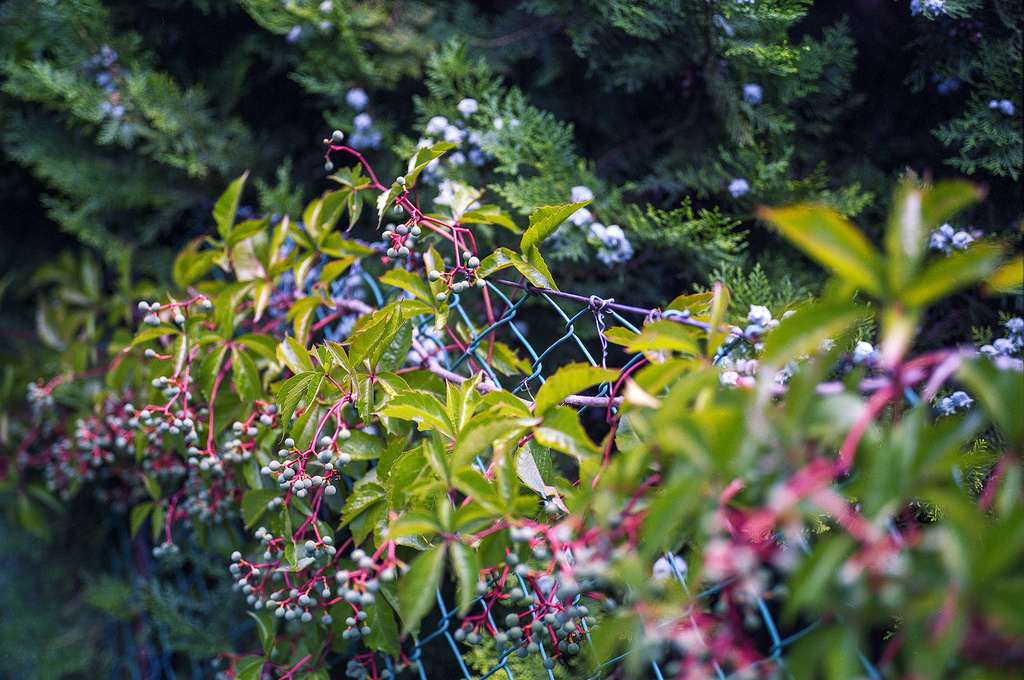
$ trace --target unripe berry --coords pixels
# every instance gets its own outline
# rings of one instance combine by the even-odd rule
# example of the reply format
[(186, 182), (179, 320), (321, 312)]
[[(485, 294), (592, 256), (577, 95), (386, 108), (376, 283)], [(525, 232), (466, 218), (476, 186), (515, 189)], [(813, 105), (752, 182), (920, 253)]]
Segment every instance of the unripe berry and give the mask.
[(324, 166), (324, 170), (327, 172), (332, 172), (335, 168), (334, 164), (330, 161), (326, 161)]
[(332, 138), (331, 139), (332, 143), (337, 144), (341, 144), (344, 139), (344, 133), (339, 130), (334, 130), (332, 134)]
[(396, 179), (396, 183), (400, 185), (401, 186), (405, 186), (406, 184), (406, 178), (403, 176), (398, 176)]
[(435, 282), (439, 280), (441, 276), (440, 272), (436, 270), (431, 270), (428, 274), (428, 281)]

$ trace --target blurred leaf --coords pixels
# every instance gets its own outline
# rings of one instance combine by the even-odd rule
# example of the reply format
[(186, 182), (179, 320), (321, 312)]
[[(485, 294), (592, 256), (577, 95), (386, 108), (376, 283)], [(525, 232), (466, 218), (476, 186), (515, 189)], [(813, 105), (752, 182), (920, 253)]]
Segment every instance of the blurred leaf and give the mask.
[(823, 206), (796, 205), (774, 209), (762, 207), (755, 211), (758, 217), (772, 223), (786, 239), (822, 266), (876, 297), (885, 297), (885, 283), (881, 258), (862, 232), (839, 214)]
[(968, 250), (935, 260), (917, 276), (908, 281), (898, 293), (899, 300), (909, 307), (923, 307), (943, 299), (956, 292), (984, 282), (997, 269), (1000, 257), (1000, 250), (988, 243), (974, 243)]

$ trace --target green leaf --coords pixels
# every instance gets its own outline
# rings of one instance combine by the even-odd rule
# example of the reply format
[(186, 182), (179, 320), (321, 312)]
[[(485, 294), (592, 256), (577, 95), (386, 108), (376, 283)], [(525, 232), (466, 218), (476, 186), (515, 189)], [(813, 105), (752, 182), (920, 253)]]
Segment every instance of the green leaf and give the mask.
[(247, 334), (234, 339), (234, 342), (243, 345), (265, 359), (272, 361), (276, 361), (276, 352), (278, 341), (269, 335)]
[(495, 489), (479, 471), (469, 466), (456, 471), (452, 478), (452, 484), (462, 493), (491, 512), (500, 515), (503, 511), (503, 504)]
[(405, 512), (398, 519), (391, 523), (387, 533), (388, 540), (396, 540), (400, 538), (412, 536), (425, 536), (428, 540), (438, 533), (443, 531), (443, 527), (435, 516), (419, 512)]
[(644, 327), (640, 335), (629, 334), (626, 344), (628, 351), (633, 352), (663, 351), (674, 352), (679, 352), (689, 356), (697, 356), (701, 353), (697, 340), (697, 334), (703, 335), (703, 331), (668, 320), (663, 320), (651, 323)]
[(509, 433), (524, 429), (532, 421), (511, 417), (509, 413), (485, 411), (475, 414), (458, 433), (452, 454), (451, 461), (452, 468), (457, 470), (468, 466), (473, 462), (473, 458), (481, 454), (495, 442), (502, 439)]
[(221, 255), (220, 250), (199, 250), (205, 241), (205, 237), (199, 236), (189, 241), (181, 250), (176, 257), (172, 270), (172, 278), (178, 289), (184, 290), (211, 271), (216, 265), (217, 260)]
[(244, 400), (250, 402), (260, 400), (264, 397), (259, 372), (252, 358), (245, 352), (240, 350), (236, 347), (231, 347), (234, 375), (234, 383), (240, 397)]
[(278, 392), (276, 402), (280, 410), (281, 421), (286, 427), (290, 420), (293, 412), (299, 401), (303, 396), (316, 373), (312, 371), (297, 374), (283, 383)]
[(340, 512), (340, 520), (339, 527), (346, 525), (373, 505), (384, 500), (385, 496), (385, 488), (375, 481), (377, 475), (373, 474), (371, 479), (360, 480), (353, 488), (347, 498), (344, 506)]
[(277, 350), (277, 357), (282, 361), (296, 374), (313, 371), (313, 365), (308, 350), (299, 342), (294, 338), (290, 336), (285, 336), (283, 340), (279, 343)]
[(262, 657), (245, 657), (237, 662), (235, 669), (235, 676), (236, 680), (260, 680), (262, 677), (262, 673), (265, 662)]
[(578, 363), (560, 367), (540, 388), (537, 392), (535, 400), (534, 412), (535, 416), (542, 416), (562, 402), (566, 397), (577, 394), (595, 385), (613, 380), (617, 377), (618, 373), (610, 369), (604, 369), (586, 364)]
[(427, 283), (419, 276), (403, 269), (391, 269), (381, 276), (379, 278), (380, 283), (397, 287), (410, 293), (417, 298), (432, 304), (434, 297), (431, 293)]
[(304, 343), (308, 339), (308, 335), (314, 313), (324, 305), (323, 300), (316, 296), (310, 296), (301, 298), (293, 302), (288, 312), (287, 318), (292, 324), (292, 328), (295, 338), (299, 339), (300, 344)]
[(254, 489), (247, 492), (243, 497), (241, 503), (241, 511), (243, 520), (247, 529), (252, 527), (260, 519), (267, 509), (269, 503), (282, 494), (278, 489)]
[(241, 176), (234, 180), (225, 192), (218, 198), (213, 211), (213, 216), (218, 228), (218, 232), (222, 240), (226, 241), (233, 227), (241, 194), (246, 180), (249, 174), (248, 169)]
[(152, 501), (146, 501), (133, 508), (130, 514), (130, 536), (135, 537), (145, 520), (148, 519), (152, 512), (154, 504)]
[(433, 608), (437, 595), (437, 591), (444, 573), (444, 563), (446, 546), (440, 545), (432, 548), (423, 553), (412, 564), (409, 570), (400, 580), (398, 586), (398, 600), (400, 604), (400, 612), (403, 622), (402, 630), (404, 634), (417, 629), (422, 618)]
[(953, 293), (984, 282), (998, 267), (1000, 256), (999, 248), (987, 243), (975, 243), (968, 250), (937, 259), (930, 264), (918, 275), (910, 280), (898, 293), (899, 300), (908, 307), (924, 307), (947, 297)]
[(368, 617), (365, 623), (370, 627), (371, 631), (369, 635), (362, 638), (363, 642), (369, 647), (385, 654), (392, 658), (398, 658), (401, 652), (399, 644), (400, 637), (398, 627), (392, 612), (392, 608), (382, 590), (375, 595), (375, 606), (367, 608)]
[(870, 311), (856, 305), (851, 301), (838, 300), (832, 297), (799, 309), (796, 313), (781, 322), (779, 326), (766, 336), (762, 363), (780, 367), (788, 361), (815, 351), (826, 339), (835, 339), (869, 315)]
[(579, 421), (578, 415), (574, 410), (564, 407), (556, 407), (546, 415), (542, 424), (534, 428), (534, 434), (538, 443), (574, 456), (580, 462), (591, 455), (600, 453), (600, 449), (596, 447), (586, 434)]
[(327, 262), (322, 268), (320, 276), (320, 284), (326, 286), (332, 282), (339, 276), (346, 272), (357, 259), (351, 256), (347, 256)]
[(518, 451), (515, 458), (516, 473), (520, 480), (529, 488), (545, 499), (548, 495), (549, 481), (552, 469), (549, 451), (531, 439), (522, 447)]
[(275, 630), (276, 617), (265, 611), (258, 613), (247, 611), (246, 613), (254, 620), (259, 637), (265, 654), (268, 654), (273, 647), (276, 641)]
[(200, 365), (197, 380), (197, 386), (204, 395), (208, 398), (212, 397), (215, 384), (228, 349), (227, 345), (220, 345), (206, 355), (203, 359)]
[(521, 242), (521, 248), (524, 253), (539, 247), (540, 243), (553, 234), (566, 219), (580, 209), (590, 203), (592, 199), (561, 206), (547, 206), (538, 208), (536, 212), (530, 216), (528, 229), (524, 232)]
[(339, 450), (350, 456), (351, 460), (373, 460), (379, 458), (385, 449), (385, 445), (383, 441), (380, 437), (367, 433), (361, 430), (352, 430), (348, 439), (341, 442)]
[(519, 233), (519, 228), (512, 219), (497, 206), (493, 205), (484, 205), (474, 210), (468, 211), (463, 214), (460, 221), (463, 223), (472, 223), (495, 224), (506, 228), (515, 233)]
[(154, 500), (159, 500), (162, 494), (160, 486), (152, 476), (144, 473), (142, 476), (144, 486), (148, 494)]
[(549, 271), (543, 260), (539, 258), (539, 250), (536, 261), (532, 262), (521, 255), (503, 247), (498, 249), (482, 261), (478, 271), (478, 275), (486, 277), (493, 273), (512, 265), (535, 286), (553, 290), (558, 290)]
[(393, 398), (381, 409), (380, 413), (385, 416), (399, 418), (415, 422), (421, 432), (433, 430), (444, 434), (450, 438), (454, 438), (454, 429), (443, 404), (431, 393), (419, 390), (415, 390)]
[(239, 223), (230, 232), (225, 240), (225, 244), (229, 247), (233, 247), (242, 241), (264, 232), (270, 225), (270, 217), (268, 216), (259, 220), (251, 220)]
[(172, 348), (173, 370), (172, 375), (177, 376), (181, 374), (187, 359), (188, 355), (189, 344), (187, 336), (183, 333), (176, 338)]
[(148, 328), (139, 332), (132, 340), (130, 347), (135, 347), (151, 340), (169, 335), (182, 333), (180, 329), (169, 324), (163, 324), (159, 326)]
[(480, 568), (476, 553), (473, 549), (461, 542), (455, 541), (450, 544), (450, 557), (457, 583), (458, 612), (459, 616), (465, 616), (476, 597), (476, 586), (479, 579)]
[(795, 205), (776, 209), (762, 207), (755, 211), (758, 217), (772, 223), (784, 237), (809, 257), (837, 275), (876, 297), (884, 297), (885, 285), (881, 257), (861, 231), (839, 214), (823, 206), (805, 205)]
[(1000, 370), (986, 357), (965, 362), (959, 367), (958, 376), (971, 396), (977, 400), (988, 416), (1006, 439), (1005, 443), (1008, 448), (1019, 452), (1024, 450), (1024, 420), (1020, 417), (1024, 410), (1024, 381), (1018, 372), (1011, 370)]
[(989, 278), (985, 287), (987, 293), (1021, 294), (1024, 287), (1024, 256), (1017, 256), (1001, 265)]

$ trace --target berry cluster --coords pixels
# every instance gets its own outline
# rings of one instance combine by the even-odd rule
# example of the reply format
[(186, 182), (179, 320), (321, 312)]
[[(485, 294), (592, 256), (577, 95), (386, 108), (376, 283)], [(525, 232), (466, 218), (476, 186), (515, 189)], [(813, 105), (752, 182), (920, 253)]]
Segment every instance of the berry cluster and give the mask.
[(87, 75), (92, 76), (96, 84), (100, 86), (107, 96), (100, 105), (99, 110), (103, 117), (119, 121), (125, 115), (125, 108), (122, 101), (119, 85), (123, 84), (124, 80), (118, 60), (118, 53), (108, 45), (103, 45), (98, 54), (94, 54), (91, 59), (83, 64), (83, 68)]
[(350, 455), (339, 450), (338, 442), (347, 440), (352, 435), (346, 427), (340, 427), (334, 435), (322, 435), (318, 441), (319, 451), (310, 448), (304, 451), (297, 450), (293, 439), (289, 438), (285, 440), (284, 447), (279, 450), (278, 455), (282, 460), (273, 459), (260, 470), (262, 474), (273, 477), (281, 489), (295, 493), (300, 498), (306, 498), (310, 491), (322, 491), (324, 495), (331, 496), (338, 492), (334, 482), (340, 478), (340, 471), (351, 459)]

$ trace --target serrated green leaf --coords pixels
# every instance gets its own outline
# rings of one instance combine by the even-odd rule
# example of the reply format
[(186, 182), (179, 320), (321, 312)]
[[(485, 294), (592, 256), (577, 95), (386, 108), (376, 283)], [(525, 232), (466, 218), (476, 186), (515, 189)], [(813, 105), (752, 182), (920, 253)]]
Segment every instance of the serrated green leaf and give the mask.
[(516, 473), (520, 480), (529, 488), (545, 499), (548, 495), (547, 488), (549, 484), (547, 479), (551, 473), (551, 464), (549, 452), (537, 443), (531, 440), (517, 451), (515, 459)]
[(308, 350), (299, 342), (294, 338), (286, 335), (278, 345), (277, 350), (277, 358), (281, 360), (295, 375), (305, 372), (310, 372), (314, 369)]
[(475, 457), (485, 452), (492, 443), (517, 430), (524, 430), (529, 421), (525, 422), (521, 419), (511, 418), (506, 413), (485, 411), (473, 415), (462, 429), (458, 433), (451, 457), (451, 467), (456, 470), (469, 466)]
[(159, 484), (151, 475), (144, 474), (142, 475), (144, 487), (152, 500), (159, 500), (162, 494), (161, 488)]
[(499, 515), (503, 513), (504, 505), (496, 490), (483, 476), (479, 471), (471, 467), (466, 467), (456, 471), (452, 476), (452, 484), (462, 493), (489, 511)]
[(189, 344), (187, 335), (183, 333), (177, 337), (172, 348), (173, 370), (173, 375), (177, 376), (181, 374), (188, 356)]
[(510, 266), (513, 264), (511, 257), (513, 253), (510, 249), (503, 247), (499, 247), (493, 253), (482, 260), (480, 266), (477, 270), (478, 275), (485, 277)]
[(403, 635), (417, 629), (422, 618), (433, 608), (437, 595), (437, 591), (444, 573), (444, 565), (447, 546), (441, 545), (432, 548), (421, 554), (412, 564), (409, 570), (400, 580), (398, 586), (398, 600), (400, 604), (400, 614), (403, 621)]
[(513, 220), (497, 206), (491, 205), (484, 205), (474, 210), (468, 211), (463, 214), (460, 221), (463, 223), (473, 223), (496, 224), (506, 228), (517, 234), (520, 230)]
[(236, 680), (261, 680), (263, 668), (265, 662), (262, 657), (245, 657), (237, 662), (235, 666), (235, 676)]
[(218, 228), (218, 232), (222, 240), (227, 241), (229, 235), (234, 224), (240, 198), (244, 185), (249, 174), (248, 170), (232, 182), (224, 193), (218, 198), (213, 211), (213, 216)]
[[(356, 484), (346, 499), (345, 504), (340, 512), (340, 527), (350, 523), (359, 515), (375, 504), (385, 499), (385, 488), (375, 481), (367, 480)], [(372, 479), (376, 479), (375, 473)]]
[(139, 332), (133, 339), (130, 346), (134, 347), (152, 340), (169, 335), (182, 333), (180, 329), (169, 324), (162, 324), (162, 326), (147, 328)]
[(300, 345), (308, 340), (310, 326), (315, 312), (322, 307), (323, 302), (319, 297), (313, 296), (308, 296), (295, 301), (290, 308), (288, 313), (287, 318), (292, 324), (294, 336), (299, 339)]
[(605, 330), (603, 334), (607, 341), (617, 345), (626, 346), (638, 338), (637, 333), (624, 327), (616, 326)]
[(521, 242), (521, 248), (524, 254), (531, 249), (538, 248), (541, 242), (553, 234), (566, 219), (580, 209), (590, 203), (592, 199), (561, 206), (547, 206), (539, 208), (530, 216), (528, 229), (524, 232)]
[(276, 351), (278, 343), (276, 339), (268, 335), (252, 334), (247, 334), (234, 339), (235, 343), (243, 345), (257, 354), (261, 357), (270, 361), (276, 361)]
[(417, 423), (419, 431), (436, 431), (445, 435), (450, 438), (454, 438), (453, 426), (449, 418), (445, 407), (433, 394), (419, 390), (415, 390), (392, 398), (380, 411), (383, 416), (405, 419)]
[(206, 355), (201, 362), (197, 378), (197, 386), (202, 393), (208, 398), (212, 396), (214, 387), (226, 354), (228, 350), (227, 345), (220, 345)]
[(584, 390), (600, 383), (613, 380), (619, 375), (616, 371), (592, 366), (588, 364), (572, 364), (559, 368), (538, 390), (535, 398), (534, 415), (542, 416), (562, 402), (566, 397), (578, 394)]
[(304, 395), (309, 385), (316, 373), (312, 371), (297, 374), (283, 383), (279, 389), (276, 400), (280, 412), (281, 422), (285, 427), (289, 423), (293, 412), (299, 401)]
[(332, 282), (347, 271), (356, 260), (356, 258), (351, 256), (346, 256), (327, 262), (323, 267), (320, 274), (320, 284), (326, 286)]

